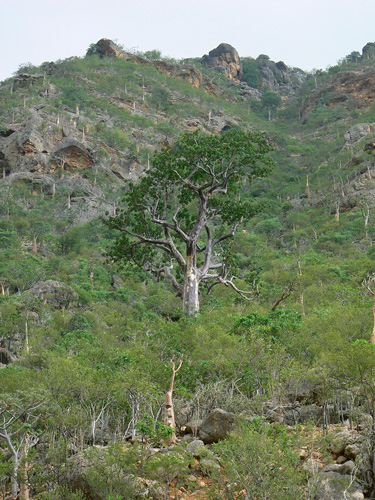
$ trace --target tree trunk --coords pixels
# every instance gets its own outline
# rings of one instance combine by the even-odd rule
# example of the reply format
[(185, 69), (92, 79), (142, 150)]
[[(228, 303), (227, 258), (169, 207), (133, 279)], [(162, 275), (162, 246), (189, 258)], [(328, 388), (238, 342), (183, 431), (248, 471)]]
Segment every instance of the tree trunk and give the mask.
[(168, 445), (178, 443), (177, 438), (175, 432), (175, 420), (173, 404), (172, 399), (174, 383), (176, 373), (179, 371), (182, 365), (182, 360), (181, 360), (177, 369), (176, 370), (175, 364), (171, 359), (172, 369), (173, 369), (172, 374), (171, 380), (170, 387), (166, 394), (165, 398), (164, 421), (164, 425), (170, 426), (173, 431), (170, 438), (166, 444)]
[(188, 315), (192, 316), (196, 315), (199, 311), (199, 283), (196, 266), (195, 257), (192, 255), (188, 255), (186, 259), (186, 270), (184, 278), (183, 299), (183, 310), (188, 313)]
[(11, 494), (14, 500), (15, 498), (16, 500), (18, 493), (18, 471), (19, 463), (18, 456), (17, 452), (13, 453), (12, 452), (13, 469), (13, 473), (11, 479)]

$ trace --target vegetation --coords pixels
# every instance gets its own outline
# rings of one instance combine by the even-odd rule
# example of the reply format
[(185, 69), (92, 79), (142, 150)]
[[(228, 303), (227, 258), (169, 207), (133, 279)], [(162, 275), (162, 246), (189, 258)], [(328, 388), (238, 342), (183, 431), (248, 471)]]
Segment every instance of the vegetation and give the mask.
[[(171, 498), (203, 488), (208, 498), (309, 498), (307, 478), (299, 455), (301, 447), (314, 451), (324, 464), (334, 458), (322, 448), (332, 439), (332, 425), (341, 426), (345, 422), (361, 430), (367, 456), (373, 456), (375, 442), (371, 424), (375, 415), (374, 353), (369, 341), (373, 328), (373, 297), (362, 284), (374, 271), (373, 133), (374, 105), (356, 109), (330, 105), (331, 96), (323, 92), (320, 102), (300, 120), (302, 100), (338, 71), (372, 63), (353, 53), (325, 72), (320, 70), (306, 79), (294, 98), (281, 101), (277, 93), (262, 91), (255, 62), (249, 58), (244, 66), (246, 81), (263, 93), (259, 101), (243, 98), (234, 83), (201, 67), (215, 94), (158, 71), (153, 65), (139, 65), (119, 59), (97, 57), (92, 46), (86, 57), (22, 67), (17, 73), (44, 74), (45, 78), (23, 86), (13, 77), (0, 85), (0, 494), (43, 500), (98, 498), (105, 500), (148, 496)], [(194, 459), (183, 442), (167, 448), (172, 429), (163, 423), (163, 408), (174, 362), (178, 366), (183, 361), (172, 390), (176, 433), (181, 437), (186, 424), (205, 418), (215, 407), (236, 414), (236, 422), (229, 436)], [(52, 149), (65, 140), (67, 130), (91, 155), (87, 166), (78, 155), (56, 157), (41, 151), (36, 164), (27, 148), (21, 158), (27, 168), (16, 167), (3, 145), (27, 123), (32, 123)], [(200, 276), (193, 297), (185, 295), (181, 312), (181, 283), (188, 287), (188, 258)], [(284, 425), (296, 407), (319, 411), (297, 425)], [(359, 477), (370, 496), (375, 480), (368, 464)], [(237, 292), (256, 289), (256, 301), (243, 301)], [(157, 50), (144, 54), (150, 61), (161, 58)], [(358, 141), (348, 137), (348, 130), (356, 126)], [(214, 283), (230, 284), (227, 291)], [(19, 168), (23, 175), (11, 176)], [(36, 111), (41, 120), (33, 123)]]

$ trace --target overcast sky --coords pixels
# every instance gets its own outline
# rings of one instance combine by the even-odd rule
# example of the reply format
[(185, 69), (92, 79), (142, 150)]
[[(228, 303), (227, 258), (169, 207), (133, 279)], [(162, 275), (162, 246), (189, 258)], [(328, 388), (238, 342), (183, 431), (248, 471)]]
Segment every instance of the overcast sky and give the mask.
[(375, 42), (375, 0), (109, 0), (0, 0), (0, 37), (1, 45), (0, 68), (0, 81), (11, 76), (22, 63), (30, 62), (35, 65), (73, 56), (83, 56), (89, 45), (104, 37), (116, 40), (127, 48), (143, 51), (158, 49), (165, 55), (176, 58), (199, 57), (208, 52), (222, 42), (228, 43), (235, 47), (241, 57), (250, 56), (255, 58), (260, 54), (266, 54), (275, 61), (283, 60), (287, 65), (309, 70), (335, 64), (337, 60), (353, 51), (361, 51), (366, 42)]

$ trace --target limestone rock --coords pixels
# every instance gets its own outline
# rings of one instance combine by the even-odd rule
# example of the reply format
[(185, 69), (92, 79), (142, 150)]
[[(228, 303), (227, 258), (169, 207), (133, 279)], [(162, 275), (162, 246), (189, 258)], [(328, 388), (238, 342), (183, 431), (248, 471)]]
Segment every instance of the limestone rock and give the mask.
[(342, 464), (340, 464), (336, 463), (327, 465), (323, 468), (321, 472), (324, 473), (331, 472), (342, 475), (350, 475), (354, 472), (355, 466), (354, 462), (350, 460)]
[(363, 500), (364, 498), (362, 487), (357, 481), (352, 481), (351, 475), (343, 475), (333, 472), (327, 472), (325, 473), (321, 473), (314, 479), (313, 486), (310, 482), (310, 487), (313, 493), (312, 499), (316, 500)]
[(359, 123), (350, 128), (344, 135), (345, 143), (344, 147), (349, 147), (359, 141), (363, 138), (371, 134), (375, 133), (375, 123)]
[(198, 458), (200, 457), (199, 448), (203, 448), (204, 450), (204, 442), (201, 440), (198, 439), (193, 441), (187, 446), (187, 451), (193, 454), (194, 456), (194, 457)]
[(350, 433), (348, 429), (344, 429), (344, 430), (336, 434), (333, 439), (330, 445), (330, 448), (333, 453), (338, 454), (340, 455), (344, 453), (345, 449), (350, 442), (351, 444), (352, 438)]
[(238, 53), (236, 49), (230, 45), (225, 43), (221, 43), (218, 47), (210, 51), (208, 55), (204, 55), (202, 59), (203, 64), (207, 67), (218, 71), (225, 74), (229, 79), (239, 81), (242, 72), (241, 67), (240, 61)]
[(202, 84), (203, 79), (202, 74), (198, 69), (192, 66), (183, 66), (175, 64), (170, 63), (165, 61), (155, 61), (153, 64), (156, 69), (162, 73), (187, 81), (191, 85), (196, 88), (200, 88)]
[(317, 474), (320, 470), (321, 468), (320, 463), (316, 460), (312, 458), (308, 458), (304, 463), (303, 462), (302, 469), (307, 471), (309, 475), (313, 475)]
[(330, 464), (324, 467), (318, 475), (309, 483), (313, 494), (312, 498), (315, 500), (340, 500), (344, 499), (351, 500), (363, 500), (364, 498), (362, 487), (353, 477), (355, 469), (355, 465), (351, 460), (343, 464)]
[(125, 51), (111, 40), (104, 38), (99, 40), (96, 44), (96, 54), (100, 57), (114, 57), (123, 59), (131, 61), (137, 64), (146, 64), (150, 66), (151, 62), (135, 54), (129, 53)]
[(355, 458), (359, 455), (361, 451), (360, 447), (356, 444), (350, 444), (346, 446), (344, 452), (345, 457), (355, 460)]
[(51, 280), (36, 283), (34, 286), (25, 292), (28, 293), (49, 304), (53, 307), (57, 309), (68, 307), (70, 303), (78, 299), (78, 294), (69, 286), (62, 282)]
[(364, 66), (337, 73), (331, 77), (318, 88), (313, 91), (305, 100), (302, 105), (300, 112), (301, 118), (304, 119), (308, 113), (316, 108), (319, 104), (331, 108), (340, 105), (349, 110), (364, 108), (369, 107), (375, 100), (375, 88), (373, 84), (375, 77), (375, 70), (374, 66)]
[(209, 444), (217, 442), (225, 438), (230, 431), (232, 430), (234, 422), (234, 414), (225, 411), (221, 409), (214, 409), (201, 423), (198, 428), (198, 434), (200, 438), (205, 444)]
[(58, 143), (53, 152), (53, 155), (55, 166), (64, 166), (81, 169), (90, 167), (93, 163), (93, 153), (84, 143), (71, 136)]

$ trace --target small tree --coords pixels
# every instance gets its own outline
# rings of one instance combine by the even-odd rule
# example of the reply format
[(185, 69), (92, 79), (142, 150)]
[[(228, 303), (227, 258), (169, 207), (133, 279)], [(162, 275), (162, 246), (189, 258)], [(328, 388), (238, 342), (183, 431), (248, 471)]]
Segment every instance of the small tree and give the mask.
[(26, 459), (28, 453), (30, 449), (38, 440), (38, 435), (35, 431), (37, 423), (45, 409), (45, 403), (46, 395), (42, 392), (38, 392), (30, 390), (27, 394), (23, 391), (18, 391), (14, 394), (0, 394), (0, 441), (5, 443), (10, 453), (12, 462), (11, 490), (13, 498), (16, 498), (18, 493), (18, 482), (21, 482), (21, 491), (27, 496), (26, 477), (20, 478), (19, 468), (22, 459)]
[(250, 218), (261, 209), (250, 201), (241, 201), (235, 196), (241, 182), (265, 176), (270, 172), (272, 161), (267, 154), (271, 149), (264, 136), (253, 132), (230, 130), (220, 135), (206, 136), (199, 132), (185, 134), (172, 146), (167, 146), (153, 155), (152, 166), (136, 185), (129, 182), (122, 209), (117, 210), (117, 215), (109, 218), (105, 223), (110, 227), (118, 230), (123, 234), (116, 241), (108, 255), (116, 261), (132, 260), (158, 279), (164, 275), (183, 299), (183, 309), (189, 314), (195, 315), (199, 309), (199, 285), (203, 282), (220, 283), (230, 287), (245, 298), (250, 298), (250, 291), (240, 290), (234, 283), (235, 277), (231, 271), (228, 257), (225, 253), (223, 246), (228, 239), (233, 237), (239, 224), (245, 219)]
[(272, 114), (276, 109), (280, 107), (281, 103), (281, 99), (278, 94), (275, 93), (271, 91), (267, 91), (262, 94), (261, 101), (262, 107), (268, 111), (268, 117), (270, 122), (272, 119)]

